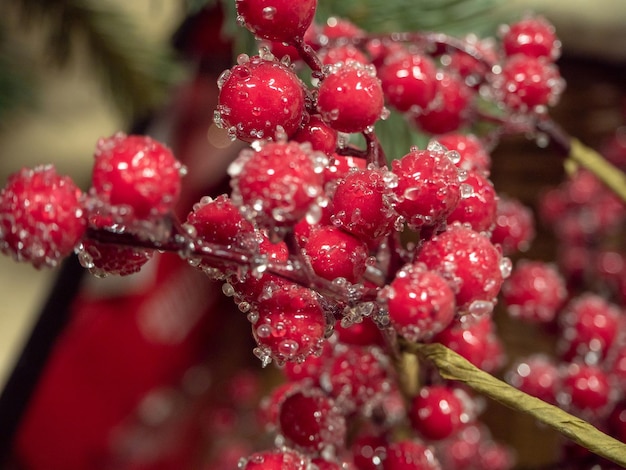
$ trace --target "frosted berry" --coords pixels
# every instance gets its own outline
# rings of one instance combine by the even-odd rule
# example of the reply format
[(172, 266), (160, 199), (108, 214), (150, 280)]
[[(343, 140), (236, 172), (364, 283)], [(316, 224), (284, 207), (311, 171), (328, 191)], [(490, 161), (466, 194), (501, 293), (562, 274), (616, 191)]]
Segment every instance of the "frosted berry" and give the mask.
[(507, 306), (508, 313), (514, 317), (533, 322), (542, 322), (546, 323), (552, 321), (566, 300), (567, 292), (565, 281), (553, 265), (538, 261), (521, 260), (516, 266), (511, 275), (503, 284), (502, 293), (503, 299)]
[(432, 450), (424, 444), (415, 440), (404, 440), (390, 444), (387, 448), (385, 460), (383, 462), (382, 470), (441, 470), (440, 464)]
[(329, 156), (333, 155), (337, 146), (337, 131), (328, 126), (321, 118), (319, 115), (312, 115), (306, 123), (293, 135), (292, 140), (299, 142), (309, 142), (314, 150), (320, 151)]
[(561, 388), (557, 395), (557, 399), (560, 405), (577, 413), (587, 413), (597, 416), (605, 412), (612, 398), (612, 386), (606, 373), (597, 366), (588, 365), (577, 363), (572, 363), (567, 366), (563, 374)]
[(417, 342), (429, 338), (443, 330), (453, 319), (455, 312), (455, 306), (454, 293), (447, 281), (436, 272), (427, 270), (424, 265), (417, 264), (407, 266), (400, 270), (385, 292), (384, 296), (386, 300), (391, 325), (400, 335), (410, 341)]
[(473, 134), (465, 134), (453, 132), (437, 136), (436, 141), (447, 149), (456, 151), (459, 155), (459, 159), (455, 164), (460, 168), (464, 170), (472, 170), (479, 171), (488, 177), (491, 167), (491, 156), (483, 144), (477, 136)]
[(280, 432), (286, 438), (288, 442), (303, 450), (310, 451), (320, 451), (325, 448), (332, 446), (342, 447), (346, 437), (346, 423), (343, 415), (332, 399), (326, 395), (318, 388), (311, 388), (306, 390), (298, 391), (288, 396), (282, 401), (279, 414)]
[(447, 223), (450, 224), (457, 222), (467, 225), (477, 232), (485, 232), (490, 234), (491, 230), (495, 224), (497, 208), (497, 197), (495, 189), (492, 182), (480, 172), (473, 170), (468, 170), (461, 184), (461, 199), (453, 211), (447, 218)]
[[(167, 147), (150, 137), (117, 133), (111, 137), (100, 139), (97, 144), (93, 169), (91, 193), (103, 204), (114, 206), (112, 213), (122, 216), (143, 219), (162, 216), (171, 211), (178, 200), (181, 189), (181, 164)], [(121, 207), (130, 209), (130, 214), (124, 215), (123, 209), (116, 211), (115, 207)]]
[(552, 404), (556, 404), (556, 400), (557, 392), (560, 387), (560, 375), (559, 370), (554, 360), (543, 354), (536, 354), (529, 357), (519, 360), (509, 371), (506, 375), (507, 382), (524, 392), (530, 395)]
[(463, 425), (468, 423), (471, 417), (468, 409), (470, 397), (463, 394), (460, 389), (456, 390), (450, 387), (441, 385), (422, 386), (417, 395), (412, 399), (408, 413), (412, 427), (426, 439), (435, 440), (442, 440), (455, 434)]
[(308, 470), (311, 466), (310, 459), (302, 454), (290, 449), (277, 449), (265, 451), (257, 452), (239, 461), (238, 467), (242, 470)]
[(432, 106), (425, 110), (414, 115), (413, 119), (417, 126), (426, 132), (433, 134), (442, 134), (458, 130), (464, 124), (468, 117), (471, 100), (473, 96), (473, 92), (464, 82), (461, 78), (450, 73), (442, 72), (437, 75), (436, 87), (437, 93)]
[(405, 53), (396, 58), (388, 60), (379, 72), (380, 77), (387, 102), (401, 112), (405, 112), (411, 109), (415, 111), (426, 109), (434, 98), (436, 91), (436, 68), (432, 59), (423, 55)]
[(5, 187), (0, 192), (0, 250), (5, 254), (13, 256), (14, 260), (29, 262), (36, 267), (48, 266), (52, 267), (71, 253), (85, 232), (86, 226), (86, 219), (82, 206), (83, 194), (69, 177), (59, 175), (51, 165), (28, 169), (23, 169), (10, 176)]
[(332, 220), (335, 225), (365, 241), (369, 244), (374, 244), (392, 232), (397, 216), (391, 208), (389, 201), (390, 196), (389, 181), (393, 181), (394, 177), (390, 172), (382, 169), (365, 169), (367, 170), (349, 172), (346, 176), (338, 181), (332, 203)]
[(289, 137), (297, 131), (302, 123), (305, 107), (305, 97), (304, 86), (292, 70), (276, 60), (267, 60), (257, 56), (240, 59), (240, 63), (222, 74), (218, 81), (219, 89), (219, 100), (215, 116), (215, 120), (218, 125), (227, 129), (231, 137), (250, 142), (257, 139), (265, 139), (274, 140), (285, 134)]
[(526, 251), (530, 245), (535, 236), (535, 223), (532, 211), (518, 200), (506, 197), (500, 196), (497, 202), (496, 216), (495, 225), (492, 232), (491, 237), (492, 242), (502, 247), (504, 255), (510, 255), (520, 251)]
[(544, 57), (550, 60), (556, 60), (560, 54), (560, 41), (557, 39), (554, 26), (542, 17), (529, 17), (504, 28), (504, 33), (502, 38), (502, 42), (505, 53), (509, 56), (520, 54), (531, 57)]
[(296, 38), (302, 38), (313, 20), (318, 0), (304, 0), (295, 2), (290, 0), (236, 0), (236, 7), (239, 18), (251, 32), (261, 38), (291, 43)]
[(360, 470), (378, 470), (382, 467), (382, 462), (385, 458), (389, 442), (385, 435), (369, 434), (364, 434), (357, 437), (352, 444), (351, 449), (352, 458), (356, 466)]
[(256, 151), (247, 148), (241, 152), (239, 157), (229, 168), (233, 190), (231, 197), (237, 205), (243, 205), (250, 217), (256, 218), (257, 222), (268, 227), (289, 225), (295, 223), (308, 214), (312, 217), (319, 217), (321, 210), (317, 202), (324, 194), (322, 173), (326, 160), (321, 154), (313, 153), (308, 149), (294, 142), (268, 142)]
[(455, 292), (457, 306), (461, 313), (471, 313), (478, 315), (491, 312), (504, 278), (508, 276), (510, 269), (510, 261), (502, 256), (500, 252), (491, 242), (487, 236), (462, 225), (454, 224), (441, 233), (429, 240), (425, 241), (417, 255), (416, 260), (425, 263), (429, 269), (437, 271), (450, 282)]
[(258, 311), (253, 323), (252, 331), (258, 346), (254, 352), (265, 364), (273, 359), (280, 363), (303, 360), (320, 349), (324, 338), (325, 328), (325, 316), (316, 296), (311, 290), (295, 285), (290, 284), (266, 291), (266, 297), (260, 300), (257, 307)]
[(144, 265), (152, 258), (154, 251), (150, 249), (137, 248), (120, 246), (113, 244), (102, 243), (94, 240), (86, 239), (81, 242), (76, 251), (81, 265), (89, 270), (92, 275), (103, 278), (110, 275), (119, 276), (126, 276), (139, 272)]
[(352, 283), (356, 283), (365, 272), (369, 251), (365, 243), (352, 235), (333, 226), (323, 226), (312, 230), (303, 248), (314, 271), (323, 278), (330, 280), (337, 278), (343, 278)]
[(346, 63), (341, 63), (330, 66), (330, 71), (321, 84), (318, 92), (317, 109), (326, 123), (335, 130), (348, 133), (363, 132), (377, 121), (381, 115), (384, 103), (382, 87), (373, 66), (367, 66), (349, 59)]
[(345, 156), (334, 154), (329, 160), (329, 164), (324, 170), (324, 178), (326, 183), (338, 180), (340, 178), (344, 177), (353, 169), (366, 170), (366, 159), (349, 156)]
[(553, 64), (542, 59), (518, 54), (509, 58), (503, 65), (500, 79), (496, 79), (496, 85), (501, 92), (503, 101), (511, 108), (522, 111), (535, 110), (544, 110), (546, 106), (556, 104), (564, 87), (564, 85), (557, 68)]
[(436, 226), (444, 222), (447, 216), (455, 209), (461, 197), (459, 171), (444, 148), (436, 145), (432, 145), (426, 150), (412, 149), (410, 153), (401, 158), (392, 162), (392, 173), (397, 176), (397, 184), (392, 189), (394, 196), (394, 208), (397, 213), (403, 216), (409, 227), (417, 230), (424, 226)]
[(559, 321), (561, 329), (561, 335), (559, 347), (564, 359), (569, 360), (576, 358), (581, 358), (592, 363), (596, 363), (601, 359), (605, 358), (608, 352), (617, 339), (622, 313), (617, 306), (608, 302), (596, 294), (587, 293), (574, 299), (567, 305), (559, 316)]

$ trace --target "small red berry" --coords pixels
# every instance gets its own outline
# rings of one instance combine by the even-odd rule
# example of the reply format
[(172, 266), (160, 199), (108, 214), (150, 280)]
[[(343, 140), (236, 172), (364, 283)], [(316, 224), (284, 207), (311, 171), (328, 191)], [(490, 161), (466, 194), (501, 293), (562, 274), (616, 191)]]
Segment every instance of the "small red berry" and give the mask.
[(29, 169), (24, 169), (10, 176), (5, 187), (0, 192), (0, 249), (3, 253), (13, 256), (15, 260), (29, 262), (38, 268), (44, 266), (54, 267), (65, 257), (72, 253), (74, 247), (78, 244), (86, 229), (86, 218), (82, 207), (83, 195), (81, 191), (69, 177), (58, 175), (53, 166), (47, 165)]
[(502, 40), (505, 53), (509, 56), (520, 54), (531, 57), (544, 57), (550, 60), (556, 60), (560, 54), (560, 42), (556, 36), (554, 26), (542, 17), (530, 17), (504, 28), (504, 32)]
[(524, 392), (530, 395), (552, 404), (556, 404), (556, 399), (557, 391), (560, 387), (560, 376), (558, 368), (552, 359), (545, 355), (541, 354), (537, 354), (518, 361), (506, 375), (507, 382)]
[(501, 246), (505, 255), (511, 255), (519, 251), (526, 251), (529, 247), (531, 242), (535, 236), (535, 226), (534, 217), (532, 211), (518, 200), (500, 196), (497, 202), (495, 225), (491, 235), (491, 239), (494, 244)]
[(321, 83), (318, 93), (317, 108), (323, 119), (329, 126), (338, 131), (350, 133), (361, 132), (374, 125), (381, 115), (384, 103), (382, 87), (373, 66), (361, 64), (351, 59), (344, 63), (340, 63), (330, 66), (330, 72)]
[(424, 438), (432, 440), (442, 440), (455, 434), (463, 425), (468, 423), (471, 418), (468, 412), (466, 403), (470, 396), (464, 396), (460, 389), (455, 389), (445, 386), (431, 385), (433, 386), (423, 386), (418, 394), (412, 400), (410, 409), (408, 413), (413, 428), (421, 434)]
[(561, 388), (557, 395), (557, 399), (560, 405), (577, 413), (588, 414), (597, 417), (606, 412), (614, 394), (608, 375), (598, 366), (587, 365), (578, 363), (571, 363), (566, 368), (563, 375)]
[(313, 150), (320, 151), (329, 156), (334, 155), (337, 145), (337, 131), (328, 126), (321, 118), (319, 115), (314, 115), (309, 118), (307, 123), (294, 134), (291, 140), (295, 140), (297, 142), (309, 142)]
[(318, 0), (301, 0), (297, 1), (285, 0), (235, 0), (236, 7), (239, 19), (249, 30), (260, 38), (292, 43), (297, 38), (302, 38), (313, 21)]
[(390, 105), (402, 112), (412, 110), (416, 112), (426, 109), (435, 97), (436, 89), (436, 68), (432, 59), (423, 55), (405, 53), (386, 62), (379, 73), (386, 99)]
[(284, 133), (288, 137), (294, 134), (299, 128), (303, 119), (305, 107), (305, 98), (304, 85), (292, 70), (278, 61), (255, 56), (250, 58), (245, 57), (239, 60), (239, 64), (224, 72), (218, 80), (219, 92), (219, 99), (215, 117), (216, 124), (227, 129), (231, 137), (250, 142), (259, 139), (276, 140)]
[(449, 133), (437, 136), (436, 141), (449, 150), (457, 151), (460, 157), (456, 165), (460, 168), (466, 170), (476, 170), (488, 177), (491, 166), (491, 159), (490, 155), (478, 137), (473, 134), (464, 134), (456, 133)]
[(290, 449), (277, 449), (265, 451), (257, 452), (239, 461), (238, 468), (242, 470), (308, 470), (311, 466), (310, 459), (302, 454)]
[(78, 258), (82, 266), (88, 269), (95, 277), (106, 277), (110, 275), (125, 276), (139, 272), (142, 267), (152, 258), (154, 251), (149, 249), (136, 248), (130, 247), (122, 247), (117, 245), (98, 242), (98, 241), (86, 239), (81, 242), (77, 249)]
[(390, 444), (387, 448), (385, 460), (383, 462), (382, 470), (441, 470), (441, 466), (434, 453), (429, 447), (415, 440), (404, 440)]
[(349, 59), (363, 64), (369, 64), (370, 62), (366, 55), (354, 46), (350, 44), (340, 44), (340, 45), (320, 51), (321, 60), (324, 65), (333, 65), (341, 62), (346, 63)]
[(469, 170), (465, 173), (460, 187), (461, 193), (461, 199), (453, 211), (447, 218), (447, 223), (450, 224), (457, 222), (464, 224), (479, 232), (491, 233), (491, 230), (495, 224), (497, 208), (497, 197), (495, 189), (492, 182), (480, 172), (473, 170)]

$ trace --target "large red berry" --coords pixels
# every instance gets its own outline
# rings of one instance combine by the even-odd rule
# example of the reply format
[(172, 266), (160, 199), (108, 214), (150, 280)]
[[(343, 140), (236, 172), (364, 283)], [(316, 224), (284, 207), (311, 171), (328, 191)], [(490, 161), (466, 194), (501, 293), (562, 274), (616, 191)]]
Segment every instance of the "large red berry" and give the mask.
[(265, 451), (257, 452), (241, 460), (237, 467), (242, 470), (308, 470), (311, 466), (310, 459), (302, 454), (290, 449), (277, 449)]
[(59, 175), (51, 165), (27, 169), (23, 169), (9, 177), (6, 185), (0, 193), (0, 249), (3, 253), (13, 256), (16, 260), (29, 262), (38, 268), (42, 266), (55, 266), (58, 262), (71, 253), (85, 232), (86, 226), (86, 219), (82, 206), (83, 193), (69, 177)]
[(325, 122), (338, 131), (350, 133), (361, 132), (374, 125), (381, 115), (384, 103), (383, 92), (380, 81), (376, 76), (375, 68), (370, 65), (365, 65), (349, 59), (346, 63), (340, 63), (330, 66), (330, 72), (325, 78), (320, 86), (318, 93), (317, 108)]
[[(136, 135), (127, 136), (121, 132), (111, 137), (100, 139), (97, 144), (92, 179), (92, 194), (102, 203), (113, 206), (110, 215), (121, 216), (126, 220), (130, 217), (141, 219), (160, 217), (172, 210), (178, 199), (181, 188), (181, 164), (166, 146), (149, 137)], [(130, 214), (124, 215), (125, 210), (130, 210)]]
[(471, 418), (469, 407), (469, 396), (465, 395), (461, 390), (441, 385), (422, 386), (419, 393), (411, 400), (411, 407), (408, 414), (413, 428), (421, 434), (424, 438), (432, 440), (442, 440), (455, 434), (463, 425), (468, 423)]
[(390, 322), (394, 329), (409, 341), (417, 342), (426, 339), (443, 330), (453, 319), (455, 312), (455, 305), (454, 294), (448, 282), (436, 272), (427, 270), (423, 265), (418, 264), (407, 266), (399, 271), (384, 295), (386, 299)]
[(395, 180), (393, 174), (383, 169), (367, 169), (360, 171), (351, 171), (343, 178), (338, 180), (332, 203), (333, 214), (332, 219), (333, 223), (370, 244), (376, 243), (392, 232), (397, 215), (391, 207), (389, 201), (391, 194), (389, 181)]
[(300, 361), (320, 350), (324, 337), (326, 323), (324, 313), (315, 294), (311, 290), (293, 284), (289, 284), (266, 292), (265, 297), (261, 299), (258, 305), (258, 311), (253, 323), (252, 331), (258, 346), (254, 353), (265, 363), (273, 359), (280, 363), (287, 361)]
[(423, 55), (405, 53), (386, 62), (379, 73), (386, 99), (390, 105), (402, 112), (412, 109), (417, 112), (427, 108), (436, 95), (436, 68), (433, 62), (429, 57)]
[(268, 142), (257, 150), (245, 149), (229, 169), (233, 191), (231, 197), (236, 204), (244, 206), (250, 217), (255, 217), (260, 224), (270, 227), (290, 225), (297, 222), (306, 215), (319, 218), (321, 211), (317, 201), (324, 196), (322, 174), (326, 161), (324, 156), (294, 142)]
[(255, 57), (240, 59), (239, 64), (224, 72), (218, 80), (219, 91), (219, 99), (215, 117), (216, 124), (227, 129), (230, 135), (245, 141), (252, 141), (258, 139), (277, 139), (283, 134), (290, 136), (298, 130), (303, 119), (305, 107), (305, 97), (304, 86), (292, 70), (278, 61)]
[(297, 38), (302, 38), (305, 32), (312, 22), (317, 4), (317, 0), (236, 0), (236, 7), (239, 18), (251, 32), (261, 38), (291, 43)]
[(410, 153), (401, 158), (392, 162), (392, 171), (397, 177), (397, 183), (392, 189), (394, 196), (394, 208), (397, 213), (403, 216), (409, 227), (417, 230), (424, 226), (436, 226), (442, 223), (458, 204), (461, 196), (459, 176), (459, 171), (444, 148), (439, 145), (432, 145), (426, 150), (412, 149)]
[(504, 28), (504, 32), (502, 40), (505, 53), (509, 56), (520, 54), (531, 57), (543, 57), (553, 60), (557, 59), (560, 54), (560, 41), (557, 39), (554, 26), (542, 17), (529, 17)]
[(303, 248), (309, 260), (314, 271), (323, 278), (330, 280), (338, 278), (343, 278), (352, 283), (356, 283), (365, 272), (368, 255), (368, 249), (366, 243), (352, 235), (333, 226), (323, 226), (312, 230)]
[(280, 407), (279, 417), (280, 431), (287, 440), (298, 448), (309, 451), (320, 451), (325, 448), (335, 446), (339, 449), (343, 446), (346, 436), (346, 423), (343, 415), (332, 398), (328, 397), (320, 388), (311, 388), (306, 390), (296, 391), (284, 399)]
[(568, 296), (564, 278), (558, 272), (554, 266), (540, 261), (521, 260), (517, 265), (510, 276), (503, 284), (502, 292), (509, 314), (527, 321), (542, 322), (546, 323), (552, 321)]
[(382, 466), (383, 470), (441, 470), (441, 466), (434, 453), (431, 449), (422, 443), (415, 440), (404, 440), (390, 444), (387, 448), (385, 458)]

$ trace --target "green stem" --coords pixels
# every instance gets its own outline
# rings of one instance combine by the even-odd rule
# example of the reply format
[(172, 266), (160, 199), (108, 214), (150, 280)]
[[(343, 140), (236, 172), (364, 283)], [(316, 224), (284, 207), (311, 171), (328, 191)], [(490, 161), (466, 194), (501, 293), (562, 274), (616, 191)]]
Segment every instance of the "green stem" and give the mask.
[(423, 359), (429, 359), (438, 369), (443, 378), (462, 382), (478, 392), (510, 408), (527, 414), (531, 416), (596, 454), (620, 465), (626, 466), (626, 445), (610, 436), (600, 431), (589, 423), (539, 399), (522, 392), (476, 367), (460, 355), (440, 344), (419, 344), (402, 341), (401, 346), (405, 351), (419, 355)]

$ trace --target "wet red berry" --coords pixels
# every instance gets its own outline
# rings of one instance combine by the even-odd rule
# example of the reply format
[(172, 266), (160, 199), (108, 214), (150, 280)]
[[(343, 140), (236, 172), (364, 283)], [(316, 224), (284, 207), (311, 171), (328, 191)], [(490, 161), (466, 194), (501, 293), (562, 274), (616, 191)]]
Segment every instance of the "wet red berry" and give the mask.
[(282, 0), (235, 0), (236, 8), (240, 19), (251, 32), (261, 38), (285, 42), (292, 42), (296, 38), (302, 38), (306, 30), (311, 24), (314, 17), (317, 4), (317, 0), (304, 0), (300, 1)]
[(320, 151), (329, 156), (333, 155), (337, 146), (337, 131), (328, 126), (321, 118), (319, 115), (314, 115), (309, 118), (308, 122), (293, 135), (292, 140), (299, 142), (309, 142), (314, 150)]
[(386, 456), (382, 468), (385, 470), (441, 470), (440, 464), (432, 450), (424, 444), (415, 440), (403, 440), (389, 445), (386, 450)]
[(532, 211), (518, 200), (506, 197), (500, 196), (497, 202), (495, 225), (491, 235), (491, 239), (494, 244), (501, 246), (502, 250), (505, 255), (510, 255), (520, 251), (526, 251), (530, 245), (535, 236), (535, 223)]
[(560, 387), (560, 374), (557, 366), (554, 360), (543, 354), (536, 354), (529, 357), (522, 359), (515, 363), (506, 375), (507, 382), (524, 392), (530, 395), (552, 404), (556, 404), (556, 400), (557, 392)]
[(436, 68), (432, 59), (423, 55), (405, 53), (396, 58), (392, 58), (385, 63), (379, 73), (386, 99), (389, 104), (402, 112), (411, 110), (418, 112), (427, 108), (436, 95)]
[(554, 61), (560, 56), (560, 41), (557, 39), (554, 26), (542, 17), (529, 17), (506, 27), (502, 38), (502, 42), (505, 53), (509, 56), (520, 54), (531, 57), (544, 57)]
[(277, 449), (265, 451), (257, 452), (239, 461), (238, 467), (242, 470), (308, 470), (311, 466), (310, 459), (302, 454), (290, 449)]
[(491, 233), (491, 230), (495, 224), (497, 208), (497, 197), (495, 189), (492, 182), (481, 173), (475, 170), (468, 170), (464, 174), (460, 185), (461, 197), (457, 205), (447, 218), (447, 223), (450, 224), (457, 222), (464, 224), (479, 232)]
[(476, 170), (488, 177), (491, 166), (491, 159), (490, 155), (478, 137), (473, 134), (463, 134), (455, 132), (437, 136), (436, 141), (449, 150), (457, 151), (460, 157), (456, 164), (459, 168), (466, 170)]
[(468, 423), (471, 418), (468, 408), (470, 397), (465, 395), (460, 390), (456, 390), (447, 386), (432, 385), (422, 387), (417, 395), (411, 400), (411, 407), (408, 413), (413, 428), (421, 434), (425, 439), (440, 440), (447, 438), (455, 434), (463, 425)]

